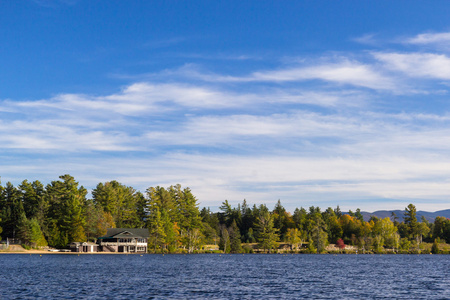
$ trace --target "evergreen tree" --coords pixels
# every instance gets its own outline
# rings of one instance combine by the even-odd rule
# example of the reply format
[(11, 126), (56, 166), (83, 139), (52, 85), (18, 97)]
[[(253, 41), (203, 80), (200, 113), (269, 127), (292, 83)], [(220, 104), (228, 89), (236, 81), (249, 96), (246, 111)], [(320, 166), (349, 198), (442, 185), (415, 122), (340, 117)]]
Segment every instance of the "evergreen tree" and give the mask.
[(252, 228), (256, 220), (253, 217), (252, 211), (250, 207), (248, 205), (245, 199), (244, 199), (242, 204), (241, 207), (241, 223), (239, 227), (240, 228), (241, 236), (241, 240), (244, 242), (254, 242), (253, 232)]
[(119, 228), (125, 228), (129, 227), (134, 228), (139, 228), (145, 225), (144, 224), (142, 219), (146, 217), (141, 214), (145, 213), (145, 203), (143, 203), (142, 195), (136, 192), (134, 188), (126, 186), (114, 180), (113, 181), (104, 183), (99, 183), (96, 188), (92, 191), (93, 199), (96, 204), (101, 205), (104, 211), (109, 213), (113, 216), (115, 224)]
[(86, 206), (84, 210), (85, 214), (84, 219), (85, 217), (85, 222), (84, 229), (88, 240), (94, 241), (98, 237), (104, 236), (107, 232), (107, 228), (116, 228), (115, 224), (111, 214), (109, 212), (105, 212), (101, 206), (96, 204), (92, 201), (87, 201)]
[(231, 224), (233, 219), (233, 210), (231, 206), (228, 201), (229, 200), (225, 200), (219, 208), (219, 209), (223, 212), (219, 214), (221, 223), (226, 225), (228, 228)]
[(240, 232), (235, 220), (233, 220), (233, 222), (230, 228), (228, 229), (230, 241), (230, 249), (231, 253), (240, 253), (242, 252), (241, 239)]
[(357, 208), (355, 213), (355, 217), (361, 222), (364, 222), (364, 219), (360, 209), (358, 208)]
[(23, 244), (34, 248), (39, 247), (47, 246), (47, 242), (41, 230), (38, 220), (34, 218), (30, 220), (26, 219), (24, 214), (20, 223), (19, 231), (19, 235), (21, 239)]
[(417, 238), (418, 234), (418, 224), (416, 214), (416, 208), (413, 204), (409, 204), (405, 209), (404, 216), (404, 222), (407, 228), (407, 232), (408, 236), (409, 239), (413, 239)]
[(69, 242), (82, 242), (86, 240), (86, 236), (84, 230), (85, 221), (84, 208), (86, 204), (86, 198), (87, 190), (83, 187), (78, 187), (78, 183), (71, 175), (62, 175), (59, 181), (52, 181), (46, 188), (46, 195), (49, 206), (49, 210), (47, 215), (47, 219), (49, 223), (49, 245), (59, 247), (66, 247)]
[(319, 253), (323, 252), (328, 244), (328, 237), (326, 233), (326, 225), (322, 218), (322, 216), (320, 212), (320, 208), (310, 207), (310, 235), (312, 240), (317, 251)]
[(260, 243), (260, 247), (264, 249), (264, 251), (269, 250), (269, 254), (272, 249), (277, 249), (278, 245), (277, 241), (279, 240), (278, 230), (274, 226), (273, 222), (273, 218), (269, 211), (261, 208), (260, 212), (260, 216), (258, 217), (256, 227), (258, 231), (258, 242)]
[(198, 207), (197, 200), (194, 196), (189, 188), (185, 188), (182, 190), (180, 184), (170, 188), (175, 195), (176, 208), (179, 218), (179, 222), (181, 238), (181, 241), (184, 247), (187, 248), (189, 253), (193, 252), (195, 248), (199, 248), (201, 245), (202, 236), (201, 234), (202, 224), (200, 214)]
[(25, 213), (27, 220), (36, 219), (44, 235), (48, 235), (47, 220), (46, 220), (49, 204), (46, 202), (44, 185), (40, 182), (36, 180), (31, 183), (25, 180), (18, 186)]
[(20, 224), (22, 217), (25, 213), (22, 202), (20, 198), (20, 193), (17, 188), (12, 185), (9, 181), (6, 185), (6, 187), (1, 190), (2, 192), (1, 201), (2, 203), (1, 214), (3, 233), (4, 237), (9, 238), (17, 238), (19, 237), (18, 233)]
[(228, 253), (231, 251), (231, 247), (229, 233), (225, 225), (221, 225), (220, 232), (219, 249), (223, 251), (224, 253)]
[(148, 225), (150, 236), (149, 243), (149, 247), (153, 247), (154, 251), (161, 250), (165, 249), (166, 241), (166, 234), (163, 221), (162, 222), (161, 213), (158, 207), (154, 207), (152, 210), (151, 216), (149, 219)]
[(440, 252), (438, 241), (438, 237), (437, 239), (435, 239), (432, 246), (431, 251), (432, 254), (439, 254)]

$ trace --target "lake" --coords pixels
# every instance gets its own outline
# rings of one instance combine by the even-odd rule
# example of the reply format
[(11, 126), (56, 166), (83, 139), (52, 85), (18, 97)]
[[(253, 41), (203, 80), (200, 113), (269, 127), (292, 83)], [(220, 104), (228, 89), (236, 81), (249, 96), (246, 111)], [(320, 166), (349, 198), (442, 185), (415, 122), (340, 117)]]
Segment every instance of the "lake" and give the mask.
[(64, 299), (261, 299), (298, 299), (302, 298), (321, 299), (450, 299), (450, 255), (288, 255), (272, 254), (221, 255), (215, 254), (191, 255), (67, 255), (48, 254), (38, 255), (15, 254), (0, 254), (0, 299), (47, 299), (51, 298)]

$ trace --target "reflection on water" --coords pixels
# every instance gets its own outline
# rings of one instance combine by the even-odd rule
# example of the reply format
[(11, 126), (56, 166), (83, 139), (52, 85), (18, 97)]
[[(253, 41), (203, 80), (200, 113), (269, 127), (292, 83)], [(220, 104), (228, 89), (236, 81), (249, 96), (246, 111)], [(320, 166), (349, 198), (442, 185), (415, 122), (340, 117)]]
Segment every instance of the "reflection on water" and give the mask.
[(265, 255), (91, 255), (42, 255), (2, 254), (0, 258), (0, 299), (34, 299), (38, 298), (79, 299), (259, 299), (297, 299), (301, 298), (326, 299), (400, 298), (405, 299), (450, 299), (450, 256), (438, 255)]

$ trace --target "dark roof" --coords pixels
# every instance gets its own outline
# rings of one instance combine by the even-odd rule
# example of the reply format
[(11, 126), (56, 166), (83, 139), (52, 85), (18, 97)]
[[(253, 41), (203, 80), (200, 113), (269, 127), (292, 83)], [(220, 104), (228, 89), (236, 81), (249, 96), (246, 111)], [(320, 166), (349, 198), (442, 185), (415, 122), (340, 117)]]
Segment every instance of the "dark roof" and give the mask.
[(101, 238), (147, 238), (149, 237), (149, 233), (148, 229), (144, 228), (111, 228), (107, 229), (107, 234)]

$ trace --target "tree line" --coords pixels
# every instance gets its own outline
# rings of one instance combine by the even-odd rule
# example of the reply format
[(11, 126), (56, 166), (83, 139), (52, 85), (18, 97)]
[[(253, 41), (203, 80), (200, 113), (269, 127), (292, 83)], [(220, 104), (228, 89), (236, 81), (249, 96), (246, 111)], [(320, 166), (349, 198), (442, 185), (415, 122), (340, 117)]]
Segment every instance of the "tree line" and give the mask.
[(335, 209), (330, 207), (323, 211), (318, 207), (311, 206), (308, 210), (304, 208), (296, 208), (292, 214), (285, 209), (279, 200), (271, 212), (265, 204), (249, 207), (245, 200), (233, 208), (227, 201), (223, 202), (219, 213), (213, 213), (204, 207), (201, 212), (202, 220), (216, 230), (209, 230), (210, 234), (204, 233), (212, 241), (212, 234), (218, 233), (220, 240), (219, 246), (225, 252), (238, 252), (242, 251), (239, 245), (232, 240), (239, 237), (243, 243), (258, 243), (258, 247), (264, 251), (277, 250), (282, 242), (293, 253), (303, 247), (302, 252), (313, 253), (322, 253), (329, 244), (334, 244), (339, 248), (344, 248), (347, 244), (364, 253), (379, 253), (388, 252), (419, 253), (425, 249), (424, 242), (430, 243), (435, 242), (432, 251), (439, 253), (438, 244), (450, 240), (450, 220), (443, 217), (437, 217), (433, 223), (429, 222), (423, 217), (420, 223), (417, 219), (415, 206), (411, 203), (405, 208), (403, 221), (399, 223), (399, 218), (394, 213), (389, 217), (382, 219), (372, 215), (369, 221), (365, 221), (359, 208), (354, 212), (342, 213), (338, 205)]
[(9, 182), (4, 186), (0, 185), (0, 233), (3, 238), (19, 238), (25, 246), (32, 247), (50, 246), (64, 249), (71, 242), (95, 241), (97, 237), (105, 235), (107, 228), (149, 228), (149, 251), (173, 253), (182, 251), (191, 253), (200, 249), (205, 245), (218, 245), (220, 250), (226, 253), (251, 252), (256, 248), (266, 252), (275, 251), (282, 245), (292, 252), (299, 251), (313, 253), (322, 253), (330, 242), (341, 248), (351, 244), (362, 252), (382, 252), (389, 248), (393, 251), (421, 252), (423, 242), (434, 242), (433, 249), (437, 254), (439, 241), (450, 241), (450, 220), (439, 216), (432, 224), (423, 218), (419, 223), (416, 217), (416, 207), (412, 204), (405, 208), (403, 221), (399, 223), (397, 215), (382, 219), (374, 217), (365, 222), (359, 209), (345, 213), (340, 211), (339, 206), (322, 211), (319, 207), (311, 206), (308, 210), (298, 207), (293, 213), (287, 212), (279, 200), (272, 211), (265, 204), (249, 206), (245, 201), (233, 208), (226, 199), (222, 204), (219, 212), (211, 212), (209, 208), (199, 209), (198, 201), (190, 189), (175, 185), (166, 188), (158, 186), (149, 188), (143, 193), (116, 181), (99, 183), (88, 198), (88, 191), (69, 175), (63, 175), (45, 186), (39, 181), (29, 182), (25, 179), (20, 185), (15, 186)]

